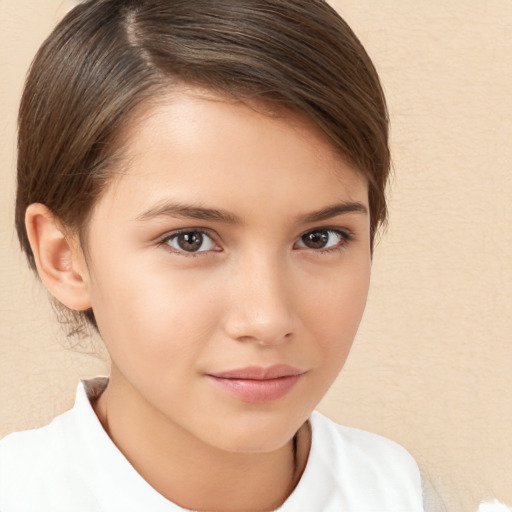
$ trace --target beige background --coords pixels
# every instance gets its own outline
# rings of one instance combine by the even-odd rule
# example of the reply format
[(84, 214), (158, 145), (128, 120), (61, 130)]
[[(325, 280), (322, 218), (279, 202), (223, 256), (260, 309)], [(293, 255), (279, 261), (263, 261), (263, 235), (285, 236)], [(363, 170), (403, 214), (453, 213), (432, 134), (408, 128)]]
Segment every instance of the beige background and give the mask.
[[(332, 1), (356, 32), (374, 60), (382, 78), (390, 106), (395, 174), (392, 190), (390, 227), (376, 250), (372, 288), (365, 317), (346, 368), (320, 408), (336, 421), (380, 433), (406, 446), (430, 476), (450, 511), (475, 511), (477, 501), (493, 495), (512, 504), (512, 231), (512, 2), (508, 0), (415, 0)], [(0, 156), (1, 168), (0, 213), (0, 323), (3, 333), (0, 342), (0, 437), (13, 430), (39, 426), (72, 405), (77, 378), (109, 371), (106, 360), (63, 348), (65, 339), (56, 324), (44, 293), (27, 270), (12, 229), (15, 155), (15, 117), (24, 75), (35, 50), (71, 2), (60, 0), (0, 0)]]

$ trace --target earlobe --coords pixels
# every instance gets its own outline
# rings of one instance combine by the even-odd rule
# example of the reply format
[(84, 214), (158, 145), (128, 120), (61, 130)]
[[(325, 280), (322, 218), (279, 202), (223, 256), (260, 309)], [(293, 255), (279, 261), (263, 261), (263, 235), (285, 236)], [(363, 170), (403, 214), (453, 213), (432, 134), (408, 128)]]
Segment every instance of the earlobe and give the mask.
[(83, 255), (78, 243), (66, 235), (60, 224), (52, 213), (44, 204), (34, 203), (27, 208), (25, 215), (25, 225), (39, 276), (50, 293), (58, 300), (67, 307), (74, 310), (84, 310), (91, 307), (89, 295), (88, 276), (87, 269)]

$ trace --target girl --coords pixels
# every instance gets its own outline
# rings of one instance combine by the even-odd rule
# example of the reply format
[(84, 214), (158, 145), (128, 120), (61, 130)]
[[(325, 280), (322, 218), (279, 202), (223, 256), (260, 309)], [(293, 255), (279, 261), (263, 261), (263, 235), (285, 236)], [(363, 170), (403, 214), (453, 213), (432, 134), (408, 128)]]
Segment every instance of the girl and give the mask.
[(361, 318), (367, 295), (374, 237), (386, 216), (385, 189), (389, 169), (388, 122), (384, 98), (375, 69), (360, 43), (345, 22), (323, 0), (88, 0), (71, 11), (42, 46), (30, 71), (20, 109), (16, 224), (23, 251), (52, 296), (74, 318), (77, 331), (87, 322), (98, 330), (112, 359), (111, 376), (79, 383), (74, 408), (41, 429), (8, 435), (0, 443), (0, 511), (269, 511), (423, 511), (420, 477), (415, 461), (401, 447), (375, 435), (337, 425), (313, 410), (343, 367)]

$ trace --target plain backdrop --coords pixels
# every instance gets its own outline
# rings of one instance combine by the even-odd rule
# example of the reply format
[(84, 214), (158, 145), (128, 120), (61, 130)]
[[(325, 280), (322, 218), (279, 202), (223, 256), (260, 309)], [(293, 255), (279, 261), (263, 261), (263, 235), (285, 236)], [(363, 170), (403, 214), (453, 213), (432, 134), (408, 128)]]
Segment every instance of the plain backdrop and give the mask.
[[(338, 422), (376, 432), (402, 443), (415, 457), (445, 501), (448, 511), (475, 511), (479, 500), (493, 496), (512, 504), (512, 89), (512, 2), (508, 0), (349, 0), (332, 2), (360, 38), (377, 66), (387, 95), (391, 117), (394, 175), (390, 193), (390, 226), (375, 251), (372, 284), (366, 312), (351, 355), (341, 375), (319, 409)], [(62, 0), (0, 0), (0, 328), (0, 437), (9, 432), (42, 425), (72, 406), (77, 378), (108, 373), (108, 361), (100, 343), (96, 343), (97, 356), (65, 348), (67, 341), (55, 320), (44, 291), (29, 272), (18, 248), (13, 228), (16, 113), (25, 73), (38, 46), (73, 2)]]

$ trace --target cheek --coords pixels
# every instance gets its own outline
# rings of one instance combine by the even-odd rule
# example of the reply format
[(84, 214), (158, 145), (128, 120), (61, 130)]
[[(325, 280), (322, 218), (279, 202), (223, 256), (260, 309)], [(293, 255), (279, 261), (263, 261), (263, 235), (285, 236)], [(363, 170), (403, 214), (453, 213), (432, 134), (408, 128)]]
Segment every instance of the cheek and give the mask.
[[(174, 270), (168, 266), (150, 265), (126, 261), (122, 264), (103, 272), (99, 268), (95, 282), (102, 284), (93, 290), (93, 307), (102, 336), (113, 359), (117, 357), (130, 358), (136, 360), (153, 358), (157, 361), (177, 357), (188, 357), (198, 350), (215, 328), (222, 308), (222, 301), (218, 293), (214, 297), (212, 280), (198, 274)], [(145, 270), (134, 272), (133, 268)]]
[(365, 306), (368, 292), (370, 276), (370, 263), (363, 260), (356, 265), (332, 274), (330, 281), (324, 280), (310, 297), (308, 318), (315, 331), (314, 335), (317, 345), (328, 365), (339, 371), (347, 357), (361, 320)]

